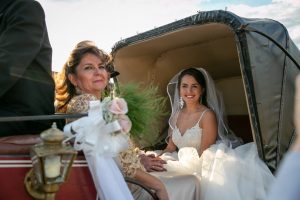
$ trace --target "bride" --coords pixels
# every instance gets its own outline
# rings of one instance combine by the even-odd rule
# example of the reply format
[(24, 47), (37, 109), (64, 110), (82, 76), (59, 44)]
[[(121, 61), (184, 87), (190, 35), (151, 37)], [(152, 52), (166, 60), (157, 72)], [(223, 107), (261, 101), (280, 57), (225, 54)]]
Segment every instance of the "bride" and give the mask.
[[(167, 172), (153, 172), (152, 174), (161, 179), (165, 184), (171, 199), (187, 199), (185, 195), (191, 192), (195, 193), (191, 199), (213, 200), (222, 198), (224, 200), (260, 200), (265, 199), (271, 182), (275, 179), (267, 166), (259, 159), (256, 147), (254, 143), (250, 143), (242, 145), (239, 139), (233, 134), (229, 130), (225, 120), (223, 120), (224, 110), (222, 99), (216, 90), (213, 81), (207, 72), (201, 68), (189, 68), (182, 71), (173, 77), (169, 83), (167, 88), (172, 107), (172, 112), (169, 122), (170, 128), (167, 140), (168, 144), (166, 148), (159, 154), (161, 158), (167, 161), (166, 167)], [(188, 175), (195, 177), (191, 186), (191, 182), (186, 181), (186, 185), (184, 185), (186, 192), (175, 187), (179, 180), (186, 179)]]

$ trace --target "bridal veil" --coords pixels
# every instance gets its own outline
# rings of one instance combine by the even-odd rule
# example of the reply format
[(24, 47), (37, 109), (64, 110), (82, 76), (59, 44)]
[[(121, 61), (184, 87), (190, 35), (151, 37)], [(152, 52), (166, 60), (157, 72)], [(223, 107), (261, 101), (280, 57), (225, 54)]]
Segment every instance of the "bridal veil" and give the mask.
[[(206, 83), (206, 98), (207, 106), (215, 112), (217, 120), (218, 128), (218, 142), (222, 142), (228, 146), (233, 148), (242, 144), (241, 139), (234, 135), (234, 134), (229, 128), (227, 123), (225, 109), (222, 96), (220, 92), (216, 88), (213, 80), (206, 70), (202, 68), (194, 68), (202, 73), (205, 79)], [(171, 116), (169, 120), (169, 124), (172, 131), (176, 125), (179, 112), (181, 110), (179, 100), (180, 102), (180, 98), (178, 88), (178, 79), (180, 75), (186, 68), (175, 75), (170, 81), (167, 86), (167, 92), (170, 99), (172, 110)]]

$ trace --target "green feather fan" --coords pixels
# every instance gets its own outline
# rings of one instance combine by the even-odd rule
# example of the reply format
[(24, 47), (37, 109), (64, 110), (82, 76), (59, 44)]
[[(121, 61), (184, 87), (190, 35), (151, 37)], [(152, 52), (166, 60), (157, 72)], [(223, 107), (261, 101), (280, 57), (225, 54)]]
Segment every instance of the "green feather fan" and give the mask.
[(154, 145), (158, 139), (162, 121), (168, 114), (166, 111), (166, 104), (167, 98), (162, 96), (158, 94), (158, 87), (151, 84), (147, 86), (143, 87), (137, 84), (129, 83), (130, 84), (120, 85), (120, 96), (126, 100), (128, 107), (128, 116), (132, 122), (132, 127), (130, 133), (132, 140), (141, 148)]

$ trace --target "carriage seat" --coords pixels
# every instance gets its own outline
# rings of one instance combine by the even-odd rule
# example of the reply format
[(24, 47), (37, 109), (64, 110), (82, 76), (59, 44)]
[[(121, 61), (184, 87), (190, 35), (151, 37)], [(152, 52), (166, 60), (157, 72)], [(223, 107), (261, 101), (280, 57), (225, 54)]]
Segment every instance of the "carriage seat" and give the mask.
[(242, 138), (243, 142), (246, 143), (253, 142), (253, 139), (251, 127), (249, 117), (248, 115), (229, 115), (227, 116), (228, 124), (229, 128), (239, 137)]
[(12, 136), (0, 137), (0, 155), (4, 155), (23, 154), (29, 154), (30, 148), (33, 145), (41, 142), (41, 140), (40, 135), (15, 135), (17, 136)]

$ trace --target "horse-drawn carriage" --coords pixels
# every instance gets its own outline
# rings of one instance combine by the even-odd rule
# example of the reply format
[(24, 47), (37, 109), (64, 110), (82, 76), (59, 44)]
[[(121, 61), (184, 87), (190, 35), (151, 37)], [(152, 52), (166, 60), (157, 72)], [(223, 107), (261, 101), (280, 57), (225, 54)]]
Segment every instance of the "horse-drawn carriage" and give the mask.
[[(246, 19), (226, 11), (215, 11), (201, 12), (197, 14), (117, 42), (112, 51), (114, 67), (121, 74), (114, 79), (120, 83), (135, 82), (145, 84), (156, 83), (161, 95), (167, 96), (166, 86), (171, 77), (182, 69), (189, 67), (201, 67), (206, 69), (211, 75), (215, 82), (217, 87), (223, 94), (229, 127), (246, 142), (255, 141), (260, 158), (265, 161), (271, 170), (275, 171), (282, 157), (293, 141), (294, 135), (293, 117), (294, 89), (295, 78), (299, 71), (300, 53), (298, 49), (290, 38), (285, 27), (277, 21), (266, 19)], [(22, 144), (24, 141), (1, 138), (0, 175), (1, 188), (0, 199), (31, 199), (27, 194), (23, 185), (23, 181), (26, 173), (31, 167), (30, 157), (24, 152), (18, 153), (16, 149), (32, 145), (31, 140), (26, 144)], [(69, 179), (61, 188), (57, 195), (57, 199), (96, 199), (96, 192), (83, 156), (79, 156), (74, 162)], [(165, 127), (164, 121), (160, 127)], [(14, 149), (6, 150), (9, 146)]]

